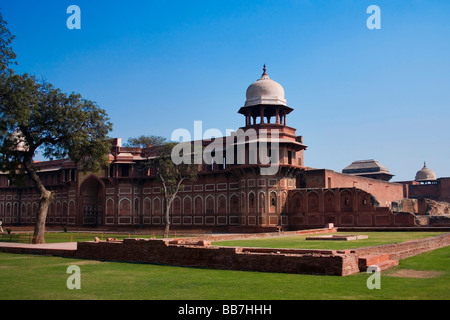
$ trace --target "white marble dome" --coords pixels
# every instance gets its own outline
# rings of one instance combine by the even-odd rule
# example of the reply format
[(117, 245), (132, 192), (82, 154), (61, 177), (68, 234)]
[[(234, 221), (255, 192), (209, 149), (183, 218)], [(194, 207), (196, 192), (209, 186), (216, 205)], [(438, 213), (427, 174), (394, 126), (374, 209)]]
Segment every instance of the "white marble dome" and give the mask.
[(283, 87), (278, 83), (270, 79), (266, 72), (266, 66), (264, 66), (264, 72), (261, 78), (249, 86), (246, 93), (246, 98), (245, 107), (259, 105), (259, 104), (274, 105), (281, 105), (286, 106), (285, 93)]

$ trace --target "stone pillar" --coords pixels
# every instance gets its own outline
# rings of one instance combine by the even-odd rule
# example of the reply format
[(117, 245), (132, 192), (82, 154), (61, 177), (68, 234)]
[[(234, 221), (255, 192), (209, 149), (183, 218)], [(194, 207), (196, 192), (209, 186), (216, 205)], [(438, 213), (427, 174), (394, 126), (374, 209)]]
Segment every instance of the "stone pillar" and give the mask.
[(259, 123), (263, 124), (264, 122), (264, 107), (261, 106), (260, 109), (260, 114), (261, 122)]

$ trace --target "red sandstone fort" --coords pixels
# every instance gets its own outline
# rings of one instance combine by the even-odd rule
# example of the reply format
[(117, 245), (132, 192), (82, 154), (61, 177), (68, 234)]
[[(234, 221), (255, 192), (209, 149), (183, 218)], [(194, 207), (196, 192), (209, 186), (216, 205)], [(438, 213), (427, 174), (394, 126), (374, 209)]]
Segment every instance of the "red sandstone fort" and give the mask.
[[(322, 227), (331, 222), (337, 227), (387, 227), (450, 226), (450, 178), (438, 178), (426, 165), (418, 171), (414, 180), (393, 183), (389, 182), (393, 176), (386, 167), (374, 160), (355, 161), (340, 173), (325, 169), (316, 169), (305, 165), (303, 152), (307, 149), (302, 137), (296, 134), (296, 129), (287, 125), (287, 116), (295, 110), (287, 106), (282, 86), (268, 77), (265, 68), (262, 77), (248, 87), (245, 105), (237, 112), (245, 117), (244, 131), (252, 129), (257, 133), (269, 132), (268, 140), (270, 144), (271, 132), (277, 133), (277, 173), (273, 175), (261, 175), (263, 164), (249, 161), (250, 153), (249, 144), (245, 144), (243, 162), (202, 163), (199, 167), (199, 179), (193, 182), (187, 180), (173, 203), (171, 215), (172, 227), (244, 232), (270, 231), (281, 227), (288, 230)], [(100, 172), (83, 173), (70, 159), (55, 160), (36, 163), (42, 181), (55, 195), (50, 205), (47, 220), (49, 226), (63, 226), (141, 227), (158, 228), (164, 225), (162, 206), (163, 198), (161, 187), (152, 171), (145, 168), (144, 163), (152, 148), (122, 147), (120, 138), (111, 140), (110, 164)], [(0, 219), (4, 224), (19, 225), (34, 224), (39, 201), (37, 191), (30, 185), (23, 187), (14, 186), (6, 173), (0, 171)], [(211, 141), (203, 140), (202, 145), (207, 146)]]

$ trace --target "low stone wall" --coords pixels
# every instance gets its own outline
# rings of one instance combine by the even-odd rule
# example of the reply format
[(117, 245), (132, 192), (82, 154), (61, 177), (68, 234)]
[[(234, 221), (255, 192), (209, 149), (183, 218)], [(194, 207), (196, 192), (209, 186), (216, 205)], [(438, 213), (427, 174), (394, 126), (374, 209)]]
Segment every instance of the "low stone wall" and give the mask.
[(354, 254), (347, 252), (339, 252), (331, 250), (298, 250), (266, 249), (262, 250), (236, 247), (227, 247), (171, 244), (169, 240), (125, 239), (124, 241), (110, 242), (80, 242), (75, 256), (79, 258), (113, 261), (121, 261), (160, 264), (176, 266), (234, 270), (287, 273), (320, 274), (344, 276), (359, 272), (357, 261)]
[(323, 234), (334, 233), (338, 231), (338, 229), (334, 227), (328, 227), (330, 228), (307, 229), (303, 230), (289, 231), (274, 232), (254, 233), (239, 233), (225, 234), (227, 233), (220, 234), (216, 234), (206, 235), (199, 237), (188, 237), (189, 241), (194, 241), (203, 240), (214, 241), (237, 240), (255, 239), (272, 237), (295, 236), (305, 234)]
[(401, 243), (383, 245), (377, 246), (365, 247), (350, 251), (353, 253), (355, 253), (360, 256), (368, 255), (389, 254), (391, 260), (392, 259), (399, 260), (420, 254), (421, 253), (429, 251), (450, 245), (450, 232), (442, 235), (437, 236), (423, 239), (413, 240)]

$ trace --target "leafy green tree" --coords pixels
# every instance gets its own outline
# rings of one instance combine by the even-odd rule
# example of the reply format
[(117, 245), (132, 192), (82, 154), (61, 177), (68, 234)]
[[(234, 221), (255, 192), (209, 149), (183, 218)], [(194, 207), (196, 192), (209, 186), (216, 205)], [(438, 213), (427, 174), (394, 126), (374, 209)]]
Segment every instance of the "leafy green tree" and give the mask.
[(139, 147), (144, 148), (152, 146), (159, 146), (165, 143), (166, 139), (164, 137), (158, 136), (147, 136), (143, 135), (137, 138), (129, 138), (126, 144), (127, 147)]
[(39, 81), (33, 76), (26, 74), (17, 76), (10, 67), (15, 63), (16, 56), (12, 49), (11, 44), (14, 37), (6, 27), (6, 23), (0, 14), (0, 170), (9, 174), (15, 184), (26, 183), (31, 180), (39, 192), (40, 197), (34, 234), (33, 243), (45, 243), (45, 222), (49, 205), (53, 195), (51, 191), (46, 189), (38, 174), (39, 169), (37, 164), (33, 160), (37, 151), (43, 152), (44, 157), (51, 159), (68, 157), (85, 170), (97, 171), (101, 167), (108, 163), (107, 155), (111, 146), (106, 135), (112, 130), (112, 125), (104, 110), (100, 109), (95, 102), (84, 99), (78, 94), (73, 93), (68, 96), (44, 81)]
[(16, 56), (12, 49), (11, 44), (14, 38), (14, 37), (6, 27), (7, 23), (3, 19), (1, 12), (0, 13), (0, 75), (4, 81), (5, 74), (9, 71), (11, 74), (12, 70), (8, 68), (12, 64), (18, 64), (15, 60)]
[(24, 177), (29, 178), (38, 190), (40, 197), (34, 234), (33, 243), (44, 243), (45, 222), (50, 202), (52, 198), (52, 192), (46, 189), (37, 173), (39, 168), (33, 160), (38, 149), (48, 159), (59, 159), (68, 157), (87, 171), (98, 171), (102, 166), (107, 164), (107, 156), (110, 150), (110, 143), (106, 135), (112, 130), (112, 126), (104, 110), (100, 109), (94, 102), (84, 99), (78, 94), (73, 93), (69, 95), (63, 93), (46, 82), (39, 81), (34, 77), (26, 74), (22, 75), (13, 74), (0, 84), (0, 170), (9, 173), (15, 182), (24, 181)]
[(170, 213), (172, 205), (179, 191), (181, 191), (183, 187), (183, 182), (188, 181), (195, 181), (198, 177), (198, 165), (194, 164), (194, 162), (177, 164), (172, 161), (172, 150), (178, 144), (173, 142), (166, 142), (164, 138), (150, 136), (149, 139), (154, 141), (158, 141), (158, 144), (154, 144), (152, 148), (145, 150), (147, 159), (146, 165), (154, 171), (157, 177), (157, 181), (161, 183), (164, 196), (163, 203), (163, 211), (165, 223), (164, 237), (168, 238), (171, 224)]

